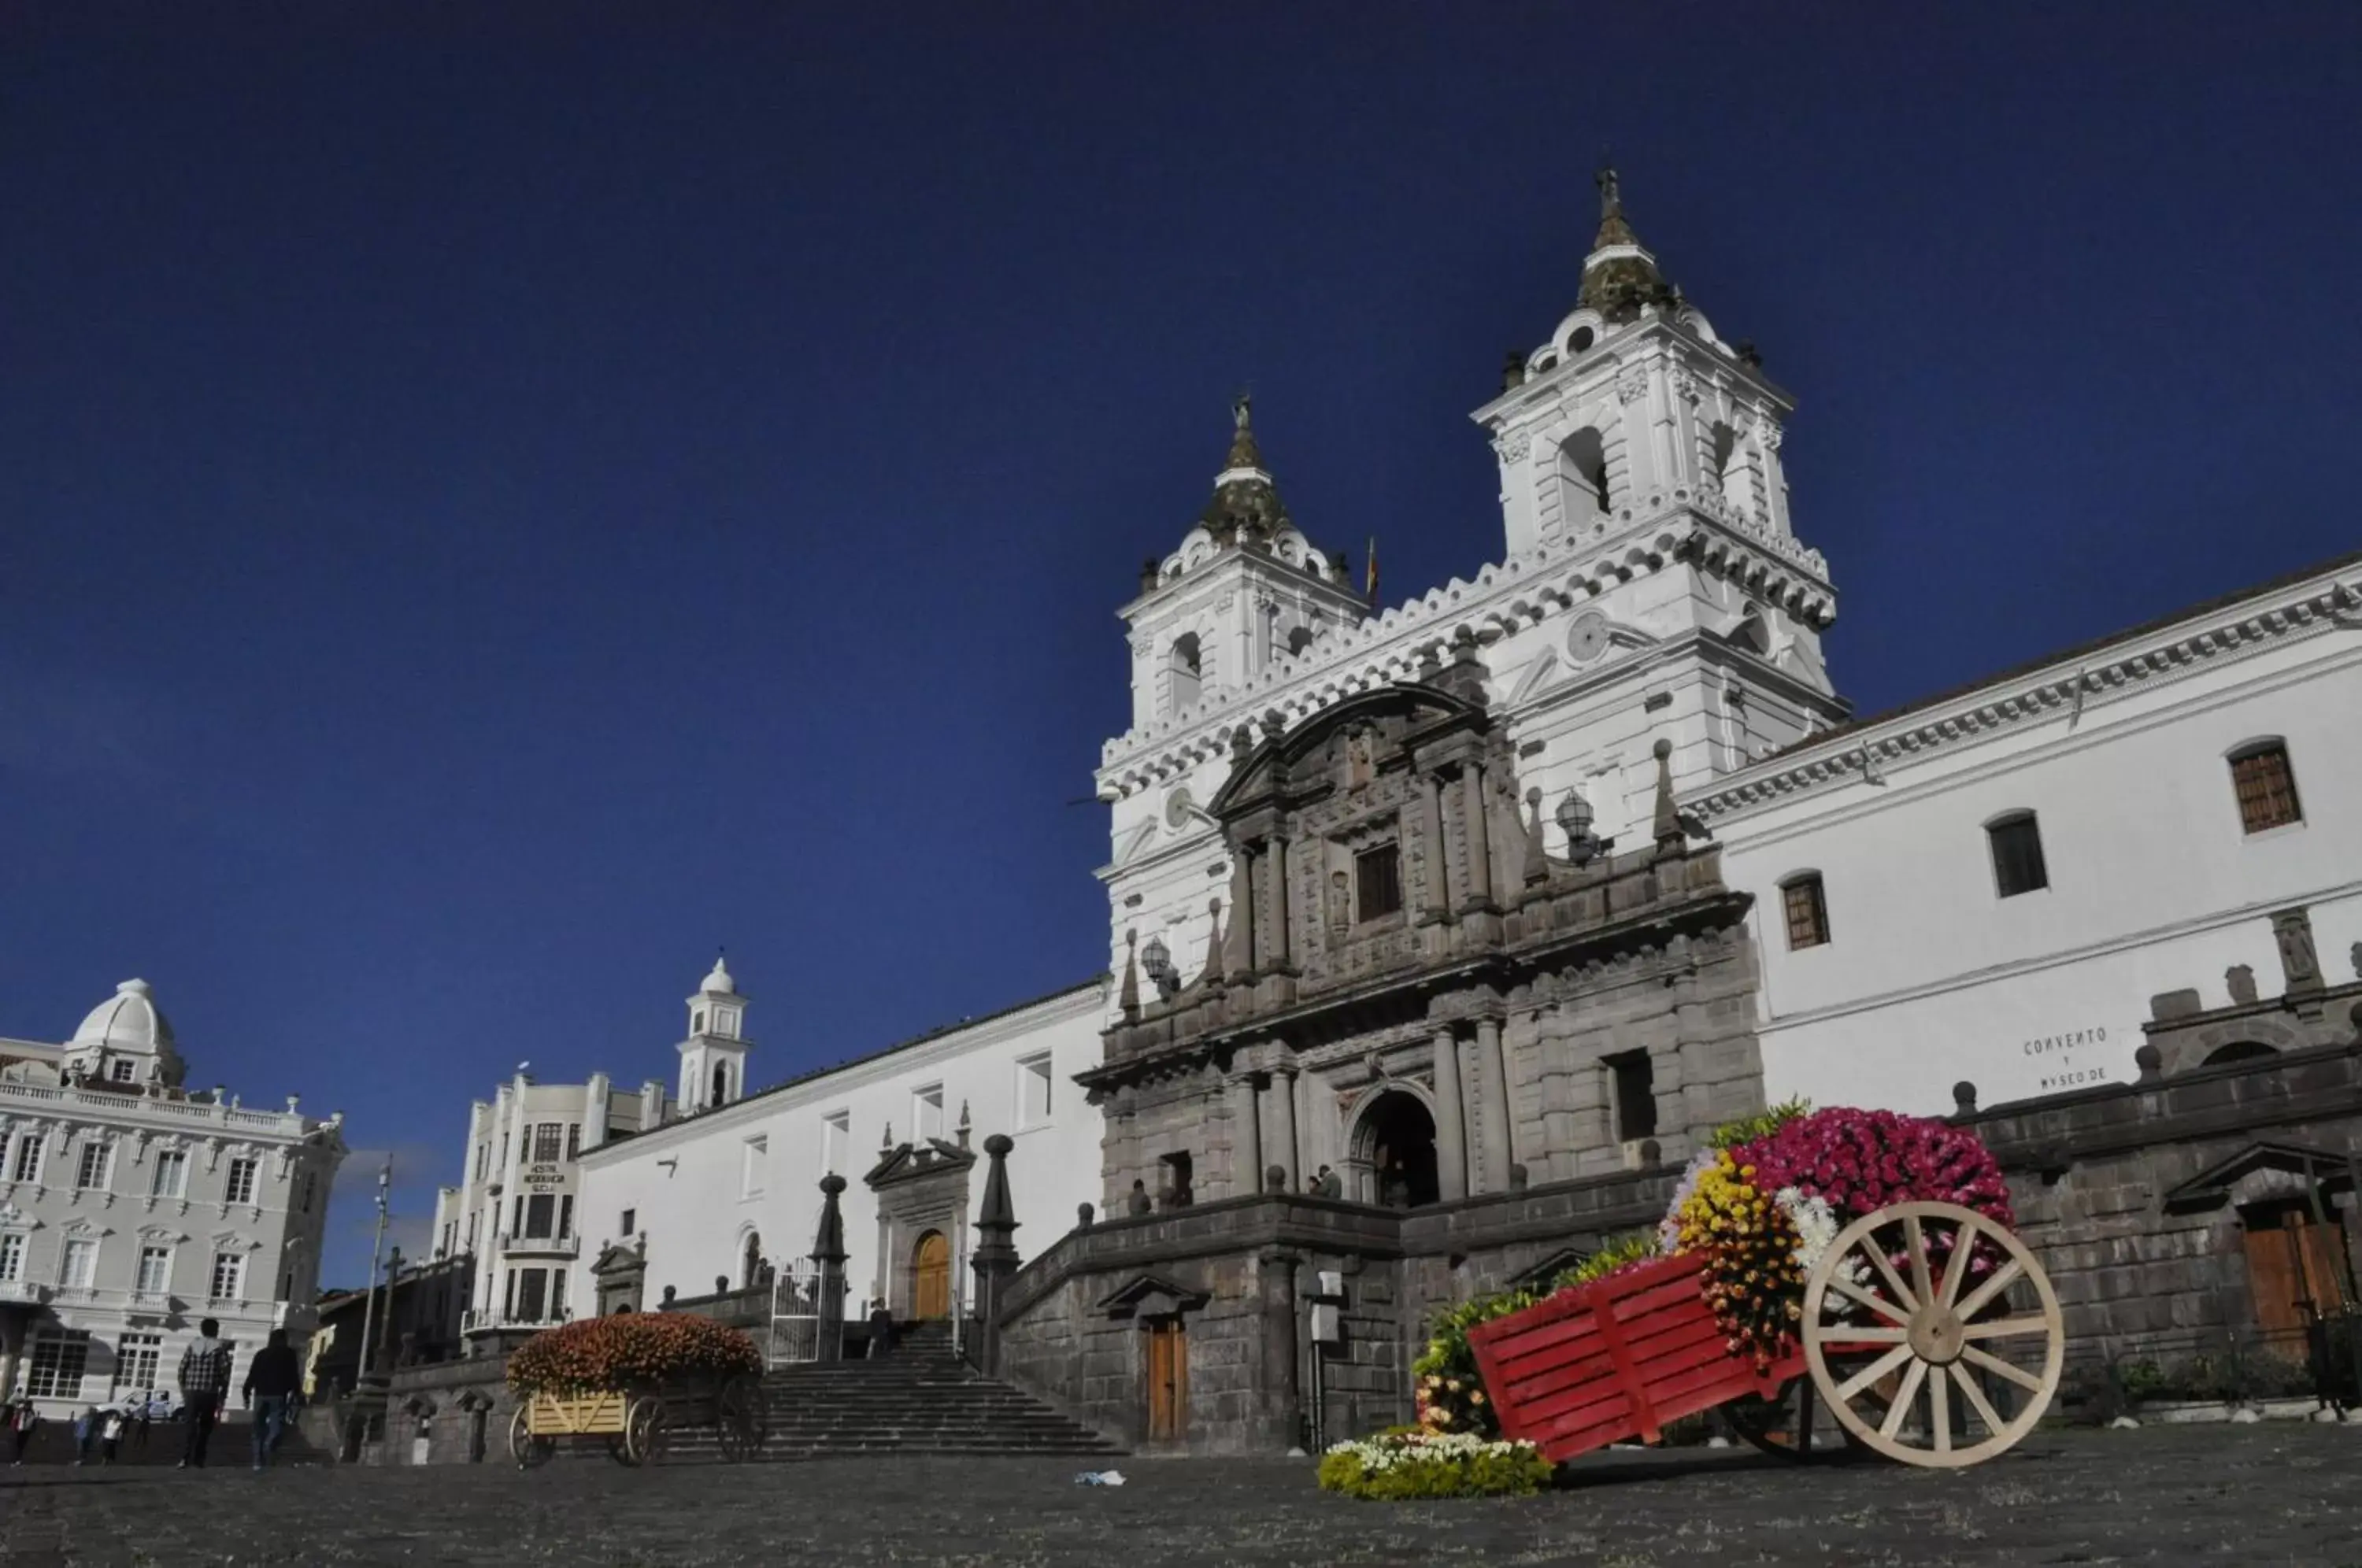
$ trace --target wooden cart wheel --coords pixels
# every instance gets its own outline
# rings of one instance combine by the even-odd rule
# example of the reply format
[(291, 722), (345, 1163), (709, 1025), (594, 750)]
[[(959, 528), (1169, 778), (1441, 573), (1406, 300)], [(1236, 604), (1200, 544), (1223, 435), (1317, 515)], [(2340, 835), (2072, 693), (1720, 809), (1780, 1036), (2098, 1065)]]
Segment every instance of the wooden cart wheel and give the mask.
[(758, 1381), (743, 1375), (725, 1382), (716, 1398), (717, 1440), (724, 1461), (736, 1463), (752, 1456), (763, 1445), (767, 1424), (766, 1400)]
[(1770, 1456), (1794, 1463), (1823, 1462), (1841, 1456), (1859, 1446), (1849, 1433), (1815, 1433), (1819, 1403), (1815, 1381), (1807, 1375), (1792, 1378), (1769, 1400), (1750, 1396), (1718, 1407), (1729, 1429), (1748, 1445)]
[(511, 1455), (520, 1469), (531, 1468), (547, 1461), (555, 1452), (555, 1441), (546, 1437), (536, 1438), (532, 1432), (529, 1408), (521, 1406), (515, 1411), (510, 1427), (509, 1444)]
[[(1892, 1459), (1928, 1467), (1963, 1467), (2003, 1452), (2032, 1429), (2054, 1397), (2063, 1368), (2064, 1339), (2060, 1309), (2046, 1274), (2029, 1250), (2004, 1227), (1962, 1206), (1910, 1201), (1882, 1209), (1845, 1227), (1816, 1266), (1806, 1285), (1802, 1329), (1808, 1364), (1819, 1393), (1843, 1427), (1869, 1447)], [(2012, 1307), (2008, 1293), (2021, 1285), (2036, 1299), (2025, 1311)]]
[(641, 1395), (631, 1400), (625, 1419), (624, 1463), (633, 1465), (652, 1464), (661, 1459), (667, 1437), (667, 1417), (663, 1398), (654, 1395)]

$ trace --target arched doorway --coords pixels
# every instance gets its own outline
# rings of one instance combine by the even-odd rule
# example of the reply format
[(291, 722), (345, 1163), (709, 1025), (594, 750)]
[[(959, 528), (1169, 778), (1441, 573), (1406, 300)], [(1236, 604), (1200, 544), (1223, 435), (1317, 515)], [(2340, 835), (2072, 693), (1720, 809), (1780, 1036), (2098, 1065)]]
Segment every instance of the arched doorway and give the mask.
[(741, 1289), (752, 1289), (760, 1283), (763, 1260), (759, 1234), (750, 1231), (745, 1239), (742, 1255)]
[(951, 1315), (951, 1247), (943, 1231), (931, 1230), (921, 1235), (913, 1253), (913, 1318), (922, 1320), (946, 1319)]
[(1426, 1106), (1416, 1095), (1401, 1090), (1388, 1090), (1371, 1102), (1357, 1125), (1353, 1140), (1354, 1157), (1366, 1173), (1363, 1200), (1394, 1208), (1414, 1208), (1440, 1201), (1434, 1121)]

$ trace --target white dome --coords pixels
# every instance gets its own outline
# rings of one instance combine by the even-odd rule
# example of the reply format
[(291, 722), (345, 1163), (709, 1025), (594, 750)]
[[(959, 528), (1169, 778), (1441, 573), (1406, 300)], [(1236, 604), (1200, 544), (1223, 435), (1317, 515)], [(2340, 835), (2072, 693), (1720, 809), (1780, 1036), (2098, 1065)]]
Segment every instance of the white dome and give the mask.
[(734, 981), (725, 966), (723, 959), (718, 956), (715, 964), (702, 982), (701, 988), (703, 993), (729, 995), (735, 994)]
[(70, 1046), (105, 1046), (116, 1049), (146, 1052), (169, 1051), (175, 1042), (171, 1027), (152, 999), (152, 989), (147, 981), (134, 978), (118, 984), (116, 995), (95, 1008), (87, 1015), (68, 1043)]

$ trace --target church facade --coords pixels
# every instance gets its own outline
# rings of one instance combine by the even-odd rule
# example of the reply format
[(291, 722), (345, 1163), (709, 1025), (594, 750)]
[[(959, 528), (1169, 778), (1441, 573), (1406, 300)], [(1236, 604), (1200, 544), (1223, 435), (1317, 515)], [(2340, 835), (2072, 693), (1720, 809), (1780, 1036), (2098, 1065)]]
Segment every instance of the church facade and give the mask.
[[(1409, 1361), (1436, 1307), (1558, 1267), (1660, 1215), (1679, 1167), (1714, 1125), (1787, 1096), (1981, 1118), (2014, 1151), (2045, 1234), (2099, 1257), (2140, 1243), (2137, 1099), (2183, 1073), (2193, 1106), (2235, 1078), (2272, 1108), (2270, 1173), (2308, 1113), (2264, 1080), (2345, 1081), (2315, 1058), (2356, 1052), (2362, 976), (2354, 712), (2362, 710), (2362, 555), (2325, 565), (1882, 717), (1854, 718), (1821, 651), (1838, 605), (1829, 563), (1799, 535), (1781, 457), (1791, 397), (1665, 277), (1629, 224), (1611, 174), (1573, 308), (1473, 414), (1497, 458), (1505, 551), (1479, 572), (1374, 615), (1285, 503), (1242, 400), (1210, 499), (1125, 604), (1133, 712), (1096, 773), (1110, 823), (1107, 977), (750, 1095), (742, 1047), (701, 1068), (660, 1121), (583, 1153), (580, 1303), (723, 1297), (810, 1250), (823, 1172), (844, 1176), (849, 1288), (907, 1317), (964, 1319), (986, 1137), (1003, 1132), (1024, 1266), (996, 1286), (999, 1370), (1141, 1448), (1254, 1452), (1406, 1418)], [(2176, 1322), (2263, 1317), (2275, 1286), (2245, 1285), (2241, 1220), (2171, 1242), (2225, 1261)], [(2105, 1223), (2056, 1164), (2074, 1130), (2105, 1121)], [(2077, 1332), (2116, 1333), (2118, 1287), (2063, 1253)], [(2244, 1153), (2194, 1143), (2156, 1164), (2160, 1189)], [(2362, 1135), (2322, 1121), (2323, 1170)], [(2220, 1142), (2224, 1122), (2195, 1112), (2169, 1124)]]

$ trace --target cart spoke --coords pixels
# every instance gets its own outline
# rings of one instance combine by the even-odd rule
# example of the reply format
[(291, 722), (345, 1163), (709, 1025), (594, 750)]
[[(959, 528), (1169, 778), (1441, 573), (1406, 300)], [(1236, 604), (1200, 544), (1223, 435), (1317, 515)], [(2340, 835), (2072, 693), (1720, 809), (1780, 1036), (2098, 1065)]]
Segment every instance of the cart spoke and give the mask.
[(1912, 1353), (1907, 1345), (1897, 1345), (1838, 1386), (1837, 1393), (1839, 1399), (1850, 1403), (1860, 1393), (1912, 1359)]
[(1964, 1223), (1956, 1230), (1952, 1252), (1948, 1263), (1937, 1297), (1940, 1306), (1948, 1310), (1956, 1306), (1981, 1235), (1980, 1229)]
[(2011, 1338), (2047, 1333), (2049, 1328), (2048, 1320), (2038, 1315), (1990, 1320), (1984, 1322), (1965, 1324), (1961, 1331), (1964, 1338), (1971, 1341), (2003, 1338)]
[(1931, 1409), (1933, 1447), (1938, 1453), (1948, 1453), (1952, 1450), (1951, 1405), (1948, 1382), (1940, 1368), (1927, 1380), (1926, 1386)]
[(1891, 1440), (1899, 1432), (1926, 1379), (1927, 1363), (1913, 1359), (1904, 1373), (1898, 1393), (1879, 1429), (1882, 1437)]
[(1897, 1325), (1849, 1325), (1832, 1329), (1830, 1337), (1846, 1344), (1857, 1343), (1894, 1344), (1904, 1342), (1908, 1333), (1906, 1326)]
[(1994, 1298), (2025, 1275), (2024, 1265), (2013, 1256), (1957, 1308), (1957, 1315), (1964, 1319), (1971, 1319)]
[(1887, 1257), (1873, 1231), (1865, 1235), (1857, 1245), (1860, 1253), (1869, 1257), (1906, 1315), (1917, 1311), (1919, 1301), (1905, 1286)]
[(1996, 1438), (2005, 1431), (2005, 1424), (1975, 1380), (1961, 1367), (1956, 1364), (1948, 1369), (1950, 1376), (1985, 1426), (1989, 1434)]
[(1827, 1282), (1830, 1289), (1876, 1311), (1898, 1324), (1908, 1324), (1909, 1310), (1858, 1285), (1839, 1275), (1832, 1275)]
[(2043, 1379), (1972, 1345), (1962, 1347), (1961, 1359), (2029, 1390), (2039, 1391), (2043, 1386)]
[(1926, 1234), (1920, 1218), (1915, 1213), (1905, 1212), (1903, 1222), (1915, 1301), (1923, 1302), (1930, 1299), (1933, 1294)]

